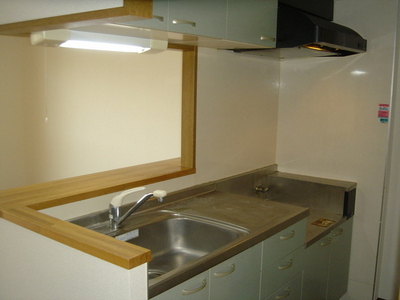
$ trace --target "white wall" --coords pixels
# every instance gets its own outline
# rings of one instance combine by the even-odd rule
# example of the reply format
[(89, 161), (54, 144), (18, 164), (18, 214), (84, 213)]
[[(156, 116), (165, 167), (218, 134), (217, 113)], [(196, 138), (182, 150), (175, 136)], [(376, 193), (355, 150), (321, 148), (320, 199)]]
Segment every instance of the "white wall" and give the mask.
[[(14, 155), (20, 155), (25, 163), (25, 184), (31, 184), (141, 164), (180, 156), (181, 128), (181, 52), (172, 50), (155, 55), (134, 55), (127, 53), (96, 51), (85, 51), (73, 49), (38, 47), (31, 46), (28, 39), (22, 39), (2, 37), (3, 44), (1, 60), (14, 66), (8, 68), (2, 83), (12, 91), (16, 90), (23, 95), (15, 99), (6, 94), (0, 96), (5, 106), (3, 112), (12, 123), (6, 124), (9, 134), (4, 140), (13, 142), (8, 148), (19, 150)], [(21, 61), (9, 59), (16, 56), (15, 49), (23, 49), (25, 55), (21, 57)], [(18, 116), (8, 103), (22, 107)], [(23, 140), (24, 147), (17, 148), (14, 144), (19, 140)], [(15, 187), (2, 181), (1, 188), (10, 188)], [(14, 70), (23, 69), (23, 77)], [(4, 161), (9, 158), (8, 153), (4, 153)]]
[(354, 28), (368, 40), (368, 52), (354, 57), (287, 60), (281, 64), (281, 86), (279, 104), (277, 162), (280, 170), (295, 173), (353, 181), (358, 183), (352, 248), (349, 291), (343, 299), (355, 299), (359, 300), (372, 299), (380, 221), (388, 134), (388, 125), (380, 123), (377, 117), (378, 104), (390, 102), (391, 96), (393, 44), (396, 21), (397, 3), (393, 0), (349, 0), (335, 2), (335, 22)]
[[(170, 192), (246, 172), (274, 164), (276, 160), (276, 141), (279, 87), (279, 61), (205, 48), (199, 48), (198, 73), (196, 148), (196, 174), (161, 182), (147, 186), (147, 191), (154, 189), (164, 189)], [(60, 218), (66, 219), (107, 208), (112, 195), (100, 197), (49, 209), (44, 212)], [(126, 202), (133, 201), (142, 194), (139, 192), (127, 198)]]
[[(24, 125), (22, 121), (24, 114), (24, 108), (23, 104), (24, 98), (24, 86), (26, 82), (24, 74), (25, 68), (28, 58), (27, 48), (20, 47), (20, 42), (15, 39), (0, 38), (0, 92), (0, 149), (0, 163), (1, 167), (0, 176), (0, 189), (18, 186), (26, 184), (25, 178), (24, 133)], [(14, 51), (5, 54), (6, 47), (13, 47)]]
[(134, 299), (147, 300), (147, 263), (131, 270), (127, 270), (57, 242), (0, 218), (0, 269), (0, 300), (34, 300), (39, 299), (43, 300), (66, 299), (71, 300), (94, 299), (102, 300), (113, 299), (129, 300)]

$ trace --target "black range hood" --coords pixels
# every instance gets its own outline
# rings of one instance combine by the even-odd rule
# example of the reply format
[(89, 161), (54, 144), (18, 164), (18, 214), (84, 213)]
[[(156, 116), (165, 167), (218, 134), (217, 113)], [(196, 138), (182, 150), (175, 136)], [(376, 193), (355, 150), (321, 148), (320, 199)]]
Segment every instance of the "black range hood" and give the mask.
[(367, 41), (355, 31), (351, 29), (315, 15), (310, 14), (303, 11), (280, 2), (278, 8), (277, 36), (276, 45), (276, 49), (236, 49), (235, 52), (239, 52), (257, 55), (268, 56), (273, 56), (283, 58), (326, 56), (346, 56), (365, 52)]

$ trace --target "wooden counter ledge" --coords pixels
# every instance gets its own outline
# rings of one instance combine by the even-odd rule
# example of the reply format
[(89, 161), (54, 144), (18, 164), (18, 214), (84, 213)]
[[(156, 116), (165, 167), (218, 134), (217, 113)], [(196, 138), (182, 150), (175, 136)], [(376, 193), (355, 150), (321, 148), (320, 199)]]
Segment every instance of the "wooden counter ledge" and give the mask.
[(195, 173), (195, 169), (182, 167), (180, 158), (141, 165), (70, 178), (0, 191), (0, 217), (40, 234), (86, 253), (127, 269), (131, 269), (149, 261), (152, 253), (147, 249), (117, 240), (113, 238), (50, 216), (37, 211), (44, 209), (120, 191), (128, 189)]

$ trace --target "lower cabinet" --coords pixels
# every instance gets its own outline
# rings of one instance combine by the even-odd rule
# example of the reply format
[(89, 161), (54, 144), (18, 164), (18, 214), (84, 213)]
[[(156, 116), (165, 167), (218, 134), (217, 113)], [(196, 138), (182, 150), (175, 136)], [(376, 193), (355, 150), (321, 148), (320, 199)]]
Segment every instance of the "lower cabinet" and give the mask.
[(186, 281), (151, 299), (154, 300), (177, 300), (181, 299), (196, 300), (251, 300), (258, 299), (259, 294), (261, 263), (260, 265), (262, 244), (260, 243), (245, 251)]
[(348, 220), (341, 226), (331, 231), (332, 242), (330, 246), (330, 254), (329, 271), (327, 291), (327, 300), (338, 300), (347, 292), (349, 271), (350, 258), (352, 234), (353, 219), (352, 218)]
[(249, 249), (176, 286), (151, 299), (154, 300), (259, 300), (274, 300), (278, 299), (295, 300), (339, 300), (347, 291), (352, 230), (352, 219), (348, 220), (339, 227), (333, 230), (327, 235), (309, 247), (304, 248), (306, 220), (304, 219)]
[(338, 300), (346, 293), (347, 289), (350, 257), (352, 230), (353, 219), (349, 219), (339, 227), (335, 228), (327, 235), (309, 247), (305, 249), (302, 260), (304, 273), (303, 276), (303, 299), (324, 300)]

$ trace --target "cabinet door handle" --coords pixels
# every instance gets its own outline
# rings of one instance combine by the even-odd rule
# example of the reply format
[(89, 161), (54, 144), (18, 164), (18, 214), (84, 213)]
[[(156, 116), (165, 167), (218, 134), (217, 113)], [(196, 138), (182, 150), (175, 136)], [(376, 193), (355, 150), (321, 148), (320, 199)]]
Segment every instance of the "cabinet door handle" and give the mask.
[(278, 269), (279, 270), (284, 270), (289, 268), (292, 267), (293, 263), (293, 259), (290, 259), (288, 262), (288, 264), (283, 266), (279, 266)]
[(272, 37), (266, 36), (260, 36), (260, 40), (270, 40), (274, 42), (276, 39)]
[(191, 290), (183, 289), (182, 291), (182, 295), (190, 295), (198, 292), (206, 287), (206, 279), (203, 279), (201, 283), (201, 286), (197, 288)]
[(153, 15), (153, 19), (156, 19), (160, 21), (160, 22), (164, 22), (164, 17), (163, 16)]
[(234, 272), (235, 270), (235, 264), (232, 264), (229, 271), (225, 272), (216, 272), (213, 274), (215, 278), (218, 278), (226, 276)]
[(332, 238), (329, 238), (325, 241), (327, 242), (321, 242), (320, 245), (324, 247), (325, 246), (327, 246), (331, 244), (332, 240)]
[(276, 296), (275, 299), (279, 300), (280, 299), (284, 299), (290, 296), (291, 293), (290, 288), (287, 288), (284, 294)]
[(292, 230), (289, 235), (285, 236), (280, 236), (280, 240), (287, 240), (293, 238), (295, 235), (295, 230)]
[(196, 23), (191, 21), (184, 20), (178, 19), (173, 19), (172, 22), (174, 24), (185, 24), (193, 26), (191, 27), (196, 27)]
[(332, 234), (333, 237), (336, 237), (342, 235), (344, 231), (343, 228), (339, 228), (339, 229), (334, 230)]

